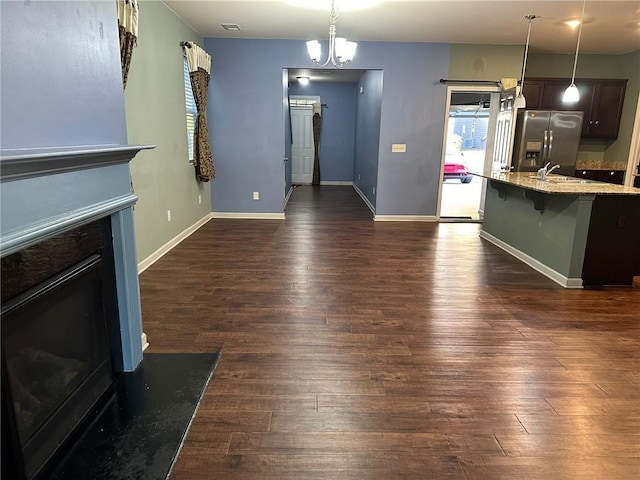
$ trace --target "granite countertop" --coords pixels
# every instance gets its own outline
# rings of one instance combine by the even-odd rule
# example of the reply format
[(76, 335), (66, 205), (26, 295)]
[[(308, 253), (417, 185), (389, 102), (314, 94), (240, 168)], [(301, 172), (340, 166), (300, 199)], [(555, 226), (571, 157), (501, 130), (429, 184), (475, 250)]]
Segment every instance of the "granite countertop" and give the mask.
[(581, 161), (577, 161), (575, 169), (578, 170), (596, 170), (619, 171), (625, 171), (627, 167), (627, 161), (604, 161), (606, 160), (595, 161), (591, 160), (587, 161)]
[(580, 195), (584, 194), (609, 195), (640, 195), (640, 188), (629, 187), (590, 180), (586, 180), (577, 178), (551, 174), (546, 181), (536, 179), (536, 172), (514, 172), (508, 173), (498, 172), (494, 172), (488, 175), (475, 174), (475, 175), (503, 183), (544, 193), (553, 194), (575, 194)]

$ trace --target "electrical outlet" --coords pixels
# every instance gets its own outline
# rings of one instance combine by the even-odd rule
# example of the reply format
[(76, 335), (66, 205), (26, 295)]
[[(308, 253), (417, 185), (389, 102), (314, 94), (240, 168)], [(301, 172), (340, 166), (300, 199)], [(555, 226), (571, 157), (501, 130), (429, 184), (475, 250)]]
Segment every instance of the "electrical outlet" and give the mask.
[(170, 222), (171, 220), (171, 210), (167, 210), (167, 221)]
[(253, 200), (259, 200), (259, 192), (253, 192)]
[(198, 204), (202, 204), (202, 202), (201, 195), (198, 195)]
[(358, 180), (362, 179), (361, 178), (361, 176), (359, 173), (358, 175)]
[(392, 153), (405, 153), (406, 151), (406, 144), (392, 144), (392, 150), (391, 148)]
[(373, 190), (373, 191), (374, 196), (376, 192), (376, 188), (374, 185)]

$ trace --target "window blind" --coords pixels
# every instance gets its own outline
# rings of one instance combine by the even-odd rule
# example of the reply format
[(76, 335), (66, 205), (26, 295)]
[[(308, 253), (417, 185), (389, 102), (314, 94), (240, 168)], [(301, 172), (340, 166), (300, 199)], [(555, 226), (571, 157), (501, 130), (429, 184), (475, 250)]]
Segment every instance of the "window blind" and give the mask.
[(189, 69), (186, 57), (185, 56), (183, 63), (185, 98), (186, 115), (187, 135), (188, 157), (189, 163), (193, 163), (194, 155), (194, 146), (193, 142), (195, 125), (197, 110), (192, 90), (189, 72)]

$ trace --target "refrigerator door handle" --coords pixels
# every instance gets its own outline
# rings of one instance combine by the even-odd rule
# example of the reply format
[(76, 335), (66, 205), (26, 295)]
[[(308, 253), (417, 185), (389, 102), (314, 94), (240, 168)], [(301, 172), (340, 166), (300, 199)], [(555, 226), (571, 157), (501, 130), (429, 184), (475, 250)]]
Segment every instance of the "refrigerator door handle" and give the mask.
[(544, 135), (542, 148), (542, 152), (541, 159), (540, 157), (541, 162), (539, 166), (543, 166), (546, 164), (547, 152), (548, 132), (548, 130), (544, 130)]
[(550, 162), (551, 160), (551, 152), (553, 144), (553, 130), (549, 130), (549, 138), (547, 150), (547, 162)]

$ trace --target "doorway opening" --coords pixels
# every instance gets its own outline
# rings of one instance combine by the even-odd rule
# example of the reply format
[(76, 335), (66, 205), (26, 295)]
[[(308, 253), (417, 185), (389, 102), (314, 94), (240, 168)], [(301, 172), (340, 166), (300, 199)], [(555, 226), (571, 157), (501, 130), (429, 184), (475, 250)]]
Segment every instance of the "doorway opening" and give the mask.
[(314, 105), (321, 105), (321, 96), (312, 96), (290, 95), (290, 102), (291, 130), (292, 144), (291, 148), (292, 168), (292, 175), (291, 180), (293, 185), (308, 185), (312, 184), (315, 153), (314, 151), (313, 124)]
[(478, 91), (468, 86), (456, 91), (456, 87), (449, 87), (447, 109), (443, 142), (443, 173), (440, 186), (439, 221), (477, 222), (482, 220), (485, 180), (480, 176), (491, 170), (496, 121), (498, 109), (499, 96), (498, 89), (488, 89), (482, 86)]

